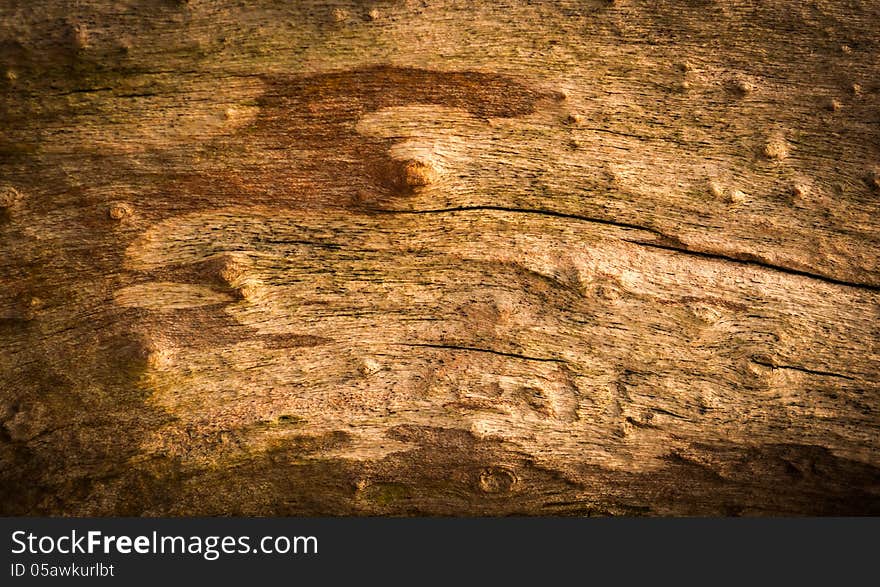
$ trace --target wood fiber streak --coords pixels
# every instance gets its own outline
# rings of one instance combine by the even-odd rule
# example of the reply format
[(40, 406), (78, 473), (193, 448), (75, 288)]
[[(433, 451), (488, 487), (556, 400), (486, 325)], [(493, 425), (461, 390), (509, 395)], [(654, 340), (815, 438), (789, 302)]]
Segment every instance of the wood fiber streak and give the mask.
[(773, 0), (476, 2), (358, 1), (253, 2), (140, 0), (26, 3), (0, 0), (0, 440), (0, 513), (7, 515), (880, 515), (880, 20), (880, 1)]

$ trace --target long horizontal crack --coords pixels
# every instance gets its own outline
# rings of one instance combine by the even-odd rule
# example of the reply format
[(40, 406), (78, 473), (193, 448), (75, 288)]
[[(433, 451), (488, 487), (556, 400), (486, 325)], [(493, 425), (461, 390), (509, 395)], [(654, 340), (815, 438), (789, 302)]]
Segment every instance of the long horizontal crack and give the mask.
[(342, 250), (344, 246), (336, 243), (326, 242), (295, 239), (258, 238), (257, 241), (262, 243), (276, 245), (301, 245), (332, 250)]
[(549, 217), (568, 219), (647, 232), (662, 238), (669, 238), (662, 233), (656, 230), (639, 225), (555, 211), (542, 209), (521, 208), (489, 205), (477, 205), (434, 209), (410, 210), (370, 209), (371, 212), (390, 214), (437, 214), (474, 211), (495, 211), (522, 214), (531, 214)]
[(77, 94), (85, 94), (103, 92), (107, 91), (111, 91), (114, 89), (111, 87), (97, 87), (93, 88), (78, 88), (55, 94), (58, 96), (67, 96)]
[(779, 365), (760, 360), (752, 359), (753, 363), (773, 369), (793, 370), (813, 375), (840, 378), (853, 381), (857, 381), (857, 378), (837, 373), (810, 369), (802, 367), (789, 365)]
[(832, 284), (875, 291), (880, 291), (880, 285), (843, 280), (819, 274), (769, 263), (755, 259), (743, 259), (718, 253), (703, 252), (675, 246), (657, 243), (626, 239), (621, 239), (627, 242), (647, 247), (710, 259), (719, 260), (755, 267), (759, 267), (793, 275), (810, 278)]
[[(524, 214), (532, 214), (550, 217), (561, 218), (641, 231), (653, 234), (664, 241), (673, 243), (676, 239), (665, 234), (658, 230), (635, 224), (548, 210), (488, 205), (479, 205), (421, 210), (405, 210), (371, 209), (371, 212), (391, 214), (436, 214), (475, 211), (495, 211)], [(623, 241), (638, 245), (706, 258), (731, 262), (749, 266), (760, 267), (785, 273), (818, 280), (831, 284), (876, 291), (880, 291), (880, 285), (845, 280), (774, 264), (755, 259), (745, 259), (723, 254), (697, 251), (674, 245), (630, 239), (622, 239)]]
[(490, 349), (457, 345), (420, 343), (401, 343), (399, 346), (429, 348), (461, 351), (485, 353), (517, 359), (542, 362), (565, 363), (563, 359), (535, 357), (514, 353), (503, 352)]

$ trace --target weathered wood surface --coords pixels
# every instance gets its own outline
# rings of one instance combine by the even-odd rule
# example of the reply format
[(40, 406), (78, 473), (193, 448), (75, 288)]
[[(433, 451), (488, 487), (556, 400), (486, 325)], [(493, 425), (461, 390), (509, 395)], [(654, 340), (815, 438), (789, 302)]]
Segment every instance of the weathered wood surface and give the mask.
[(0, 420), (0, 501), (4, 514), (847, 514), (880, 513), (880, 29), (879, 1), (355, 2), (82, 1), (77, 3), (1, 1), (0, 188)]

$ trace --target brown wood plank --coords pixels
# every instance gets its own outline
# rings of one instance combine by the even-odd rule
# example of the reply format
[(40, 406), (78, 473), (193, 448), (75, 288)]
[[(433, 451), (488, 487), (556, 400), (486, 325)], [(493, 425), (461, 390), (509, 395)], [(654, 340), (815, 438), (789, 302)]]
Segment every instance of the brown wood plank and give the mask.
[(880, 1), (524, 2), (252, 2), (146, 0), (30, 3), (0, 0), (0, 377), (0, 503), (5, 514), (500, 514), (601, 515), (877, 514), (880, 510), (880, 102)]

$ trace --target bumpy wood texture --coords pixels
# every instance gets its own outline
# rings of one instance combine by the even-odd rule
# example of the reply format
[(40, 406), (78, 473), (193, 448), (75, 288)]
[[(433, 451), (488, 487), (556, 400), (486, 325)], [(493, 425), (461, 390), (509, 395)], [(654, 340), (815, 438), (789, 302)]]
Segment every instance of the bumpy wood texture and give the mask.
[(770, 0), (247, 2), (145, 0), (60, 2), (0, 1), (0, 370), (0, 507), (5, 514), (127, 515), (188, 514), (879, 514), (880, 505), (880, 1)]

